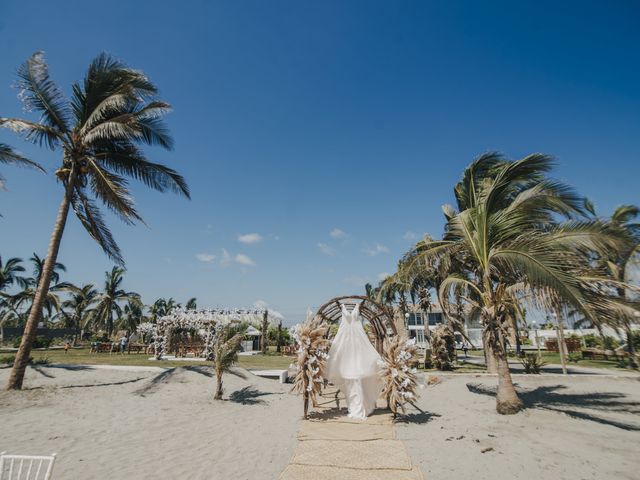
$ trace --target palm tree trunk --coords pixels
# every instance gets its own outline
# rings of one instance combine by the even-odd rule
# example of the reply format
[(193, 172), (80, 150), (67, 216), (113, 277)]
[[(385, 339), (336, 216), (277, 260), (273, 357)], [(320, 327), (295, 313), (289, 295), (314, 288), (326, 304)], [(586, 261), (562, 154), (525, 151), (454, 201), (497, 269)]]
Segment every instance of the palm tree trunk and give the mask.
[(483, 342), (485, 361), (487, 372), (493, 374), (498, 373), (498, 367), (496, 359), (496, 353), (494, 352), (493, 343), (491, 339), (491, 333), (487, 326), (483, 330)]
[(557, 317), (558, 339), (558, 346), (559, 354), (561, 362), (563, 374), (567, 376), (567, 369), (566, 360), (567, 352), (566, 343), (564, 337), (564, 326), (563, 321), (561, 315), (561, 311), (559, 308), (556, 313)]
[(223, 393), (223, 389), (222, 372), (218, 373), (219, 372), (216, 372), (217, 378), (217, 382), (216, 391), (214, 397), (215, 400), (221, 400), (222, 398)]
[(262, 330), (262, 335), (261, 352), (264, 354), (268, 353), (267, 352), (267, 345), (268, 323), (268, 312), (267, 310), (263, 313)]
[(629, 356), (629, 362), (628, 367), (631, 369), (638, 369), (638, 363), (636, 359), (635, 353), (635, 346), (633, 340), (633, 334), (631, 328), (630, 322), (626, 321), (625, 324), (625, 328), (627, 340), (627, 348)]
[(497, 360), (498, 386), (496, 398), (496, 409), (499, 414), (514, 414), (521, 410), (523, 405), (516, 392), (512, 380), (506, 354), (503, 347), (497, 346)]
[(282, 336), (282, 321), (280, 320), (278, 324), (277, 331), (277, 352), (279, 353), (281, 352)]
[(7, 390), (14, 389), (21, 389), (33, 342), (35, 338), (38, 323), (42, 317), (43, 306), (47, 297), (51, 280), (67, 218), (76, 180), (76, 169), (72, 166), (64, 197), (61, 203), (51, 237), (41, 276), (23, 333), (21, 343), (15, 359), (11, 374), (7, 386)]

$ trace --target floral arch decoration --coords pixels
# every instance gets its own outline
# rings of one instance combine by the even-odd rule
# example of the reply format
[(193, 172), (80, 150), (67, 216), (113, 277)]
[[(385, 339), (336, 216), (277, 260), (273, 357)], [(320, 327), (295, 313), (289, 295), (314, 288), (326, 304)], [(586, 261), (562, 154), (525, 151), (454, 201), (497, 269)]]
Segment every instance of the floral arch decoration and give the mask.
[(208, 309), (200, 310), (179, 308), (172, 310), (168, 315), (158, 318), (157, 323), (146, 322), (139, 325), (137, 330), (140, 334), (151, 337), (153, 343), (155, 359), (160, 360), (166, 352), (168, 339), (173, 331), (178, 329), (193, 330), (203, 339), (204, 347), (201, 357), (207, 358), (211, 357), (212, 348), (218, 335), (229, 325), (233, 323), (243, 323), (256, 324), (262, 320), (267, 311), (262, 309)]
[(292, 334), (297, 346), (296, 376), (292, 390), (302, 394), (304, 399), (304, 418), (308, 417), (310, 403), (317, 407), (317, 399), (326, 383), (325, 372), (330, 346), (330, 327), (341, 319), (342, 305), (350, 307), (360, 304), (360, 314), (371, 326), (369, 336), (376, 349), (381, 355), (381, 379), (384, 385), (383, 393), (392, 412), (404, 411), (404, 403), (414, 398), (416, 379), (414, 366), (417, 362), (415, 342), (399, 336), (393, 320), (393, 313), (391, 309), (365, 296), (355, 296), (336, 297), (320, 307), (314, 316), (309, 311), (309, 316), (304, 324), (293, 327)]

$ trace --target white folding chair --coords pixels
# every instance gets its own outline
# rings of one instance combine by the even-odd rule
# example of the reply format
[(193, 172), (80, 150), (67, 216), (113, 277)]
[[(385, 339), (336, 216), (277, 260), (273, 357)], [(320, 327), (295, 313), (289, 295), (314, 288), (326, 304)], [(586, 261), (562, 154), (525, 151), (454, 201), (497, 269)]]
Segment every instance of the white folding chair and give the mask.
[(45, 456), (17, 455), (8, 455), (5, 451), (0, 454), (0, 480), (50, 480), (56, 454)]

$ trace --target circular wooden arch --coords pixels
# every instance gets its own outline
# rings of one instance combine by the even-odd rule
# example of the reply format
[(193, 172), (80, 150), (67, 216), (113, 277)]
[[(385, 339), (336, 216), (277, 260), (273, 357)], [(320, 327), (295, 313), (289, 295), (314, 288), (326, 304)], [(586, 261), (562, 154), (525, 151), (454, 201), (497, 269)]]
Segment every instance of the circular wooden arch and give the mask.
[(397, 330), (393, 318), (393, 311), (388, 307), (366, 296), (356, 295), (350, 296), (342, 296), (333, 298), (318, 309), (316, 315), (329, 325), (337, 323), (341, 317), (341, 309), (342, 305), (353, 308), (358, 302), (360, 305), (360, 315), (370, 323), (375, 341), (374, 346), (378, 352), (382, 352), (384, 344), (384, 340), (389, 336), (397, 335)]

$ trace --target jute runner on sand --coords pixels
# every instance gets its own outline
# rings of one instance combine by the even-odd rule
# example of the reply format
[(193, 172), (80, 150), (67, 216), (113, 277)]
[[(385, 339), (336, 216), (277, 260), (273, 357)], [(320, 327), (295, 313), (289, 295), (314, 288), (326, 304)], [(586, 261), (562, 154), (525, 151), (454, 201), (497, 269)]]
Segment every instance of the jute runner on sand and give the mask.
[(324, 392), (320, 399), (320, 408), (315, 408), (309, 419), (302, 422), (298, 435), (298, 445), (289, 463), (281, 475), (279, 480), (425, 480), (419, 468), (412, 465), (404, 444), (396, 438), (391, 414), (379, 410), (373, 415), (363, 421), (349, 419), (346, 415), (346, 409), (339, 407), (344, 404), (343, 398), (336, 398), (335, 392)]

